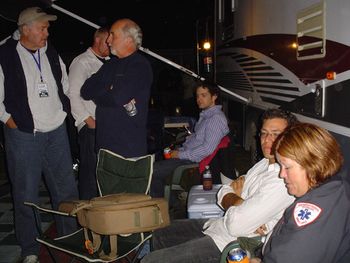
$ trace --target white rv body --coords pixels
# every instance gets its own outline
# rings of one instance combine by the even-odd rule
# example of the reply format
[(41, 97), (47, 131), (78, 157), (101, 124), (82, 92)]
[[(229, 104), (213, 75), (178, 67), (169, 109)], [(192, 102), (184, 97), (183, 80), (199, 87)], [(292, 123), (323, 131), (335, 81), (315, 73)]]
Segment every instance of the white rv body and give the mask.
[[(216, 34), (215, 79), (218, 84), (248, 99), (250, 103), (246, 105), (235, 102), (227, 96), (228, 114), (237, 115), (229, 111), (236, 110), (241, 111), (243, 116), (238, 120), (241, 124), (245, 148), (255, 148), (254, 144), (257, 126), (256, 121), (262, 110), (275, 107), (285, 108), (295, 113), (301, 121), (311, 122), (319, 125), (329, 130), (338, 136), (345, 152), (350, 150), (350, 37), (349, 29), (350, 21), (350, 1), (343, 0), (216, 0), (215, 30)], [(327, 80), (327, 73), (336, 78)]]

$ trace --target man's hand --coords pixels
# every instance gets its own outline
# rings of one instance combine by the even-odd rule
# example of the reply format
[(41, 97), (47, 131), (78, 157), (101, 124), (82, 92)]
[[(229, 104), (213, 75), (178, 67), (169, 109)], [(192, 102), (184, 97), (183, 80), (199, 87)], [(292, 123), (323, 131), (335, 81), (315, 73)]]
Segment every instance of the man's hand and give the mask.
[(241, 198), (241, 195), (244, 183), (245, 178), (242, 176), (231, 182), (233, 183), (230, 184), (230, 185), (234, 192), (235, 193), (229, 193), (224, 196), (221, 203), (221, 205), (226, 211), (229, 207), (233, 206), (237, 206), (243, 203), (244, 199)]
[(245, 179), (245, 177), (243, 176), (241, 176), (235, 180), (231, 183), (231, 186), (234, 191), (236, 195), (240, 197), (242, 192), (243, 187)]
[(11, 116), (7, 121), (6, 124), (6, 126), (12, 129), (18, 128), (17, 127), (17, 126), (15, 122)]
[(96, 127), (96, 123), (94, 119), (90, 116), (88, 118), (83, 121), (86, 123), (87, 127), (91, 129), (95, 129)]
[(171, 150), (171, 158), (179, 158), (178, 153), (178, 151), (177, 150), (173, 150), (172, 152)]
[(229, 207), (233, 206), (237, 206), (243, 203), (244, 200), (239, 196), (234, 193), (227, 193), (223, 198), (221, 204), (221, 205), (226, 211)]
[(254, 233), (258, 234), (262, 236), (263, 236), (267, 233), (265, 233), (267, 230), (266, 225), (263, 225), (259, 227)]

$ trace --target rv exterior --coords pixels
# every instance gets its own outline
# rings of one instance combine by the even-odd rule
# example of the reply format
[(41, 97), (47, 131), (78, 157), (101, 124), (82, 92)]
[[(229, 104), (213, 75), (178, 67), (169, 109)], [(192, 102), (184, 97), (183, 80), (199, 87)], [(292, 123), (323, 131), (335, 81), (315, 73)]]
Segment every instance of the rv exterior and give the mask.
[(257, 130), (257, 120), (261, 112), (268, 108), (279, 107), (295, 112), (300, 120), (317, 124), (331, 131), (337, 138), (342, 147), (346, 161), (346, 167), (350, 165), (349, 155), (350, 147), (350, 35), (349, 31), (350, 21), (350, 1), (343, 0), (216, 0), (215, 17), (215, 74), (214, 78), (219, 85), (248, 99), (249, 103), (241, 103), (231, 96), (226, 96), (226, 107), (229, 117), (234, 121), (240, 123), (244, 145), (246, 149), (255, 149), (255, 137)]

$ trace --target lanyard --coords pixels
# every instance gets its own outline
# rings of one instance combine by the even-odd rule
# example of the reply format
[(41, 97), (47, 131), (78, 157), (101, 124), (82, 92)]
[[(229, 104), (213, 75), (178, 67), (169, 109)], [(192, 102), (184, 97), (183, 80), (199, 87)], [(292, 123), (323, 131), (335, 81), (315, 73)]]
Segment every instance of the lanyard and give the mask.
[(28, 51), (32, 56), (38, 69), (39, 69), (40, 75), (40, 79), (42, 83), (43, 81), (41, 67), (40, 53), (40, 49), (38, 49), (38, 59), (36, 59), (35, 55), (31, 52), (28, 50)]

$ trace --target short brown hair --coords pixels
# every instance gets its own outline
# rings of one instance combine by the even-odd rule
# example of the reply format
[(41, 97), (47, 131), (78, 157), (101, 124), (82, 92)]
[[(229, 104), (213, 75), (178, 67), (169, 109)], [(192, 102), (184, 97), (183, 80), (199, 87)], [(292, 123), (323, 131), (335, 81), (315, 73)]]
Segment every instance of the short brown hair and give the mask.
[(211, 96), (215, 96), (218, 98), (215, 101), (215, 105), (220, 104), (221, 100), (220, 93), (220, 89), (216, 84), (206, 81), (198, 81), (196, 87), (196, 91), (199, 88), (207, 89)]
[(295, 115), (290, 112), (289, 111), (277, 108), (270, 108), (272, 109), (267, 109), (262, 115), (260, 120), (261, 122), (260, 127), (262, 127), (263, 123), (267, 120), (272, 119), (277, 119), (275, 118), (287, 120), (286, 121), (287, 123), (287, 127), (294, 125), (297, 123), (298, 123), (298, 121)]
[(279, 138), (275, 142), (275, 152), (284, 157), (294, 160), (306, 170), (310, 188), (314, 188), (339, 171), (343, 163), (343, 156), (339, 145), (333, 136), (326, 130), (313, 124), (305, 123), (299, 123), (291, 127), (281, 134)]

